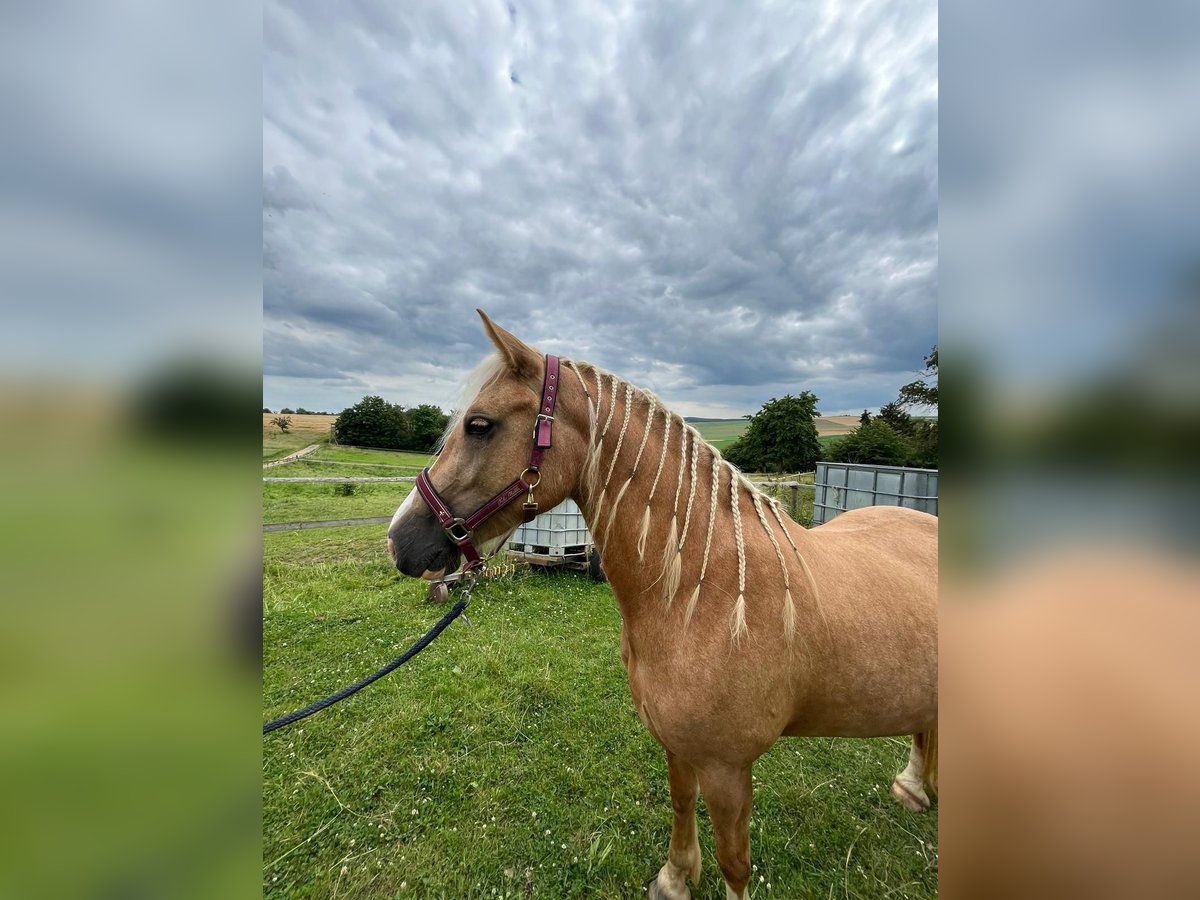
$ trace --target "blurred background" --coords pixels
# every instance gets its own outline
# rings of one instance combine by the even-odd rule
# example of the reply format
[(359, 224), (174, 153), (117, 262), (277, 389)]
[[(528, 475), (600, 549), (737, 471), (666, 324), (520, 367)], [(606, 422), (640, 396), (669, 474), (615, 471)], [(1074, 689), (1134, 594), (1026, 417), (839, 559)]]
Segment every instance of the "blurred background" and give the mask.
[(107, 2), (3, 4), (0, 14), (0, 355), (0, 591), (5, 616), (0, 632), (0, 768), (6, 814), (0, 824), (0, 897), (242, 896), (255, 892), (259, 876), (259, 471), (254, 431), (260, 381), (260, 9), (241, 3)]
[[(0, 828), (0, 896), (239, 896), (259, 891), (259, 458), (255, 449), (255, 398), (261, 399), (261, 12), (254, 3), (7, 3), (0, 14), (0, 422), (0, 539), (5, 620), (0, 632), (0, 771), (8, 814)], [(942, 519), (944, 574), (941, 880), (947, 897), (1197, 896), (1200, 789), (1193, 753), (1200, 737), (1196, 447), (1200, 432), (1200, 123), (1194, 104), (1200, 81), (1200, 7), (1186, 2), (1017, 3), (956, 3), (941, 10), (941, 348), (944, 358)]]
[(1200, 120), (1191, 112), (1200, 78), (1200, 8), (1188, 3), (1019, 3), (959, 3), (941, 7), (940, 197), (943, 474), (942, 558), (940, 886), (946, 897), (1195, 896), (1200, 886), (1193, 850), (1200, 835), (1200, 777), (1189, 760), (1200, 738), (1200, 666), (1197, 441), (1200, 437), (1200, 168)]

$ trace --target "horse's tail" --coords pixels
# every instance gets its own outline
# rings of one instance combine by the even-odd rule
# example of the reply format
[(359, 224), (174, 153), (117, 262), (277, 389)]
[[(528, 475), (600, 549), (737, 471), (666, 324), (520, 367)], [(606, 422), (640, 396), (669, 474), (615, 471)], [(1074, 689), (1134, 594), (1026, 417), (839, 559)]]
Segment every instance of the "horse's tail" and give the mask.
[(929, 788), (936, 794), (938, 793), (938, 729), (935, 727), (929, 731), (918, 733), (914, 739), (922, 755), (923, 769), (923, 778)]

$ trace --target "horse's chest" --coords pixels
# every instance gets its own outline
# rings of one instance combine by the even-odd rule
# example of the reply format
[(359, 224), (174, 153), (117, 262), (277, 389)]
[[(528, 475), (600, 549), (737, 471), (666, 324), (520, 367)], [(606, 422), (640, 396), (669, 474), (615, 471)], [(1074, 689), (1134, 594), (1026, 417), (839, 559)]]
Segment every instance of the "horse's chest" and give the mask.
[(620, 644), (621, 657), (625, 667), (632, 698), (636, 712), (643, 723), (657, 738), (658, 736), (654, 723), (654, 718), (648, 707), (649, 699), (648, 685), (645, 680), (640, 656), (630, 640), (627, 629), (622, 629)]
[(664, 746), (677, 745), (681, 730), (686, 731), (694, 724), (697, 717), (687, 701), (695, 699), (681, 692), (675, 667), (660, 654), (651, 654), (644, 651), (623, 632), (621, 639), (621, 655), (626, 669), (631, 696), (638, 717), (653, 736)]

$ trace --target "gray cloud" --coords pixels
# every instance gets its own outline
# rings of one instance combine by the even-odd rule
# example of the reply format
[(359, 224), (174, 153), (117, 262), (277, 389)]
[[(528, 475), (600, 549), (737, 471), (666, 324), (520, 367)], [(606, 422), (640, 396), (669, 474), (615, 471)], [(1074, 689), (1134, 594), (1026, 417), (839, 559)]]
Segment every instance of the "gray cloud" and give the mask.
[(929, 2), (875, 4), (860, 13), (833, 3), (752, 10), (738, 3), (658, 4), (614, 9), (519, 3), (397, 5), (365, 2), (268, 4), (265, 14), (264, 111), (264, 348), (266, 403), (341, 408), (371, 389), (406, 404), (452, 402), (460, 374), (488, 350), (473, 309), (478, 306), (529, 342), (605, 366), (657, 391), (684, 413), (737, 414), (753, 412), (772, 395), (811, 388), (827, 411), (876, 406), (893, 398), (937, 337), (937, 6)]

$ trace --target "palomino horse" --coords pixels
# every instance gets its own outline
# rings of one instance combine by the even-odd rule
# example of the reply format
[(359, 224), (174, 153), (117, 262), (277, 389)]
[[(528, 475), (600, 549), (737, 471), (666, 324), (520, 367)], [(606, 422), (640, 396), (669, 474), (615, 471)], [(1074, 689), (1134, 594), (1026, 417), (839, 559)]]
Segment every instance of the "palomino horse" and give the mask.
[(797, 525), (657, 398), (587, 363), (546, 357), (495, 325), (480, 311), (488, 335), (499, 352), (482, 363), (467, 385), (469, 403), (451, 424), (436, 463), (397, 511), (388, 531), (388, 550), (401, 573), (433, 579), (458, 568), (462, 549), (471, 567), (480, 563), (471, 542), (500, 542), (519, 524), (526, 495), (548, 510), (570, 497), (581, 507), (615, 594), (623, 623), (620, 646), (637, 715), (666, 752), (674, 818), (667, 860), (648, 889), (651, 898), (691, 898), (686, 882), (698, 883), (701, 865), (695, 811), (698, 792), (706, 799), (728, 898), (746, 900), (750, 868), (751, 765), (783, 735), (863, 737), (913, 734), (908, 764), (891, 785), (893, 796), (915, 811), (929, 807), (925, 784), (936, 790), (937, 730), (937, 518), (903, 508), (879, 507), (850, 511), (811, 531)]

